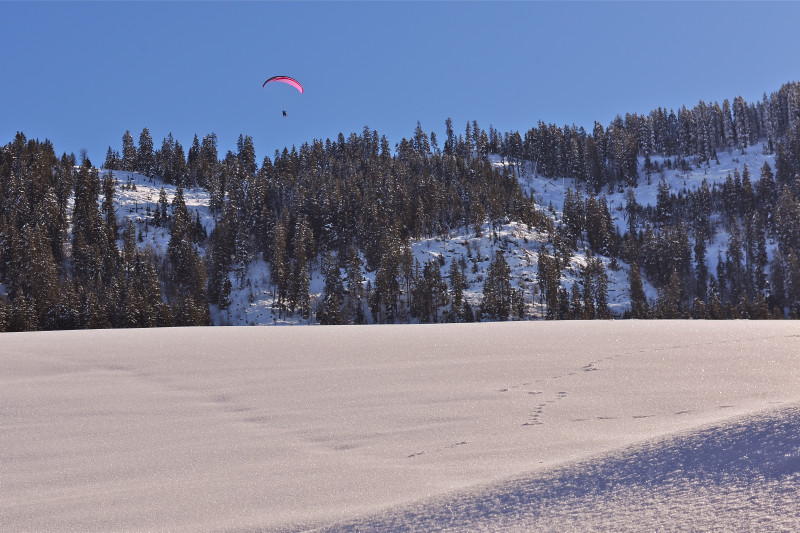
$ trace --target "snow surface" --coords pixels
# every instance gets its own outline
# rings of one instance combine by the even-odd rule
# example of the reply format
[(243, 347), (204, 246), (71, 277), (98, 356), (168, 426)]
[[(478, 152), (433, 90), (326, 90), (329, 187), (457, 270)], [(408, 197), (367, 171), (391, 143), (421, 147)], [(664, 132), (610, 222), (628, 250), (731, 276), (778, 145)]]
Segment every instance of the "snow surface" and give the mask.
[(494, 531), (594, 529), (607, 530), (797, 530), (800, 526), (800, 349), (800, 325), (792, 321), (624, 321), (560, 322), (531, 321), (472, 324), (266, 328), (212, 328), (4, 333), (0, 340), (0, 531), (222, 530), (251, 531)]

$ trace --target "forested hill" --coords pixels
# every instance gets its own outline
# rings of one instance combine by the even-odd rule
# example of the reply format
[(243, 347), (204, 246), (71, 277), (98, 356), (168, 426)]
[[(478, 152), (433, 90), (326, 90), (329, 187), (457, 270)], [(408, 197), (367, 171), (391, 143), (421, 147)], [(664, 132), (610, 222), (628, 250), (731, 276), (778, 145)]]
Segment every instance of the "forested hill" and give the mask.
[(28, 140), (22, 132), (0, 150), (0, 331), (218, 324), (310, 323), (380, 323), (526, 319), (659, 318), (796, 318), (800, 305), (800, 83), (789, 83), (757, 102), (698, 103), (695, 107), (626, 115), (592, 129), (540, 123), (524, 133), (487, 131), (472, 121), (458, 134), (448, 119), (442, 139), (418, 126), (411, 136), (394, 144), (366, 126), (362, 132), (282, 150), (258, 163), (251, 137), (240, 135), (236, 152), (218, 153), (216, 135), (195, 136), (187, 150), (169, 135), (156, 150), (147, 128), (140, 133), (138, 147), (129, 131), (123, 135), (121, 152), (110, 148), (100, 168), (71, 154), (57, 157), (50, 141)]

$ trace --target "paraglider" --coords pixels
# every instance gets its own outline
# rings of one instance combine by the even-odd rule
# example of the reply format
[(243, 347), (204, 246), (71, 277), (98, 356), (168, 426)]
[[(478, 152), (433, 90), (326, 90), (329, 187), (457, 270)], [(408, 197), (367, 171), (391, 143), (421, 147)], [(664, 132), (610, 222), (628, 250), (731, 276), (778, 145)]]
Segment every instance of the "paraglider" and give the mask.
[(273, 82), (282, 82), (287, 84), (297, 89), (302, 94), (304, 90), (302, 86), (298, 81), (293, 78), (286, 76), (273, 76), (265, 81), (262, 86), (263, 89), (267, 84)]
[[(265, 81), (262, 86), (264, 89), (270, 82), (281, 82), (289, 85), (293, 87), (298, 90), (302, 94), (304, 91), (303, 86), (296, 80), (288, 76), (273, 76)], [(285, 109), (282, 112), (282, 116), (286, 117), (287, 113)]]

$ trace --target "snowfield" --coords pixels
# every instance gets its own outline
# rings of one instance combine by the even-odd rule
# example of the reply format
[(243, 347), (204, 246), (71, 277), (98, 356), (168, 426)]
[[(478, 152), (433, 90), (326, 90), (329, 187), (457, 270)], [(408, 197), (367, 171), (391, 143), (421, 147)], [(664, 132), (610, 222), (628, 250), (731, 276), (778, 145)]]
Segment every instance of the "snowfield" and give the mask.
[(5, 333), (0, 338), (0, 531), (330, 531), (799, 530), (800, 516), (800, 325), (791, 321), (626, 321), (558, 322), (532, 321), (470, 324), (265, 328), (247, 327)]

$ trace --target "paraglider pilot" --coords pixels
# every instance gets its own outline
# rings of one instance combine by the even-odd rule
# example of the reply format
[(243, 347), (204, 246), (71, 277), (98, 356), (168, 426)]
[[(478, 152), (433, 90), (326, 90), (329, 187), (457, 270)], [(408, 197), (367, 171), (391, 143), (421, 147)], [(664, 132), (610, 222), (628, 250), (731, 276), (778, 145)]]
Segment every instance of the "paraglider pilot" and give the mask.
[[(293, 78), (286, 76), (273, 76), (265, 81), (262, 86), (262, 88), (267, 87), (265, 86), (271, 82), (280, 82), (285, 83), (295, 88), (302, 94), (304, 90), (302, 86), (298, 81)], [(288, 115), (285, 109), (281, 111), (284, 118)]]

